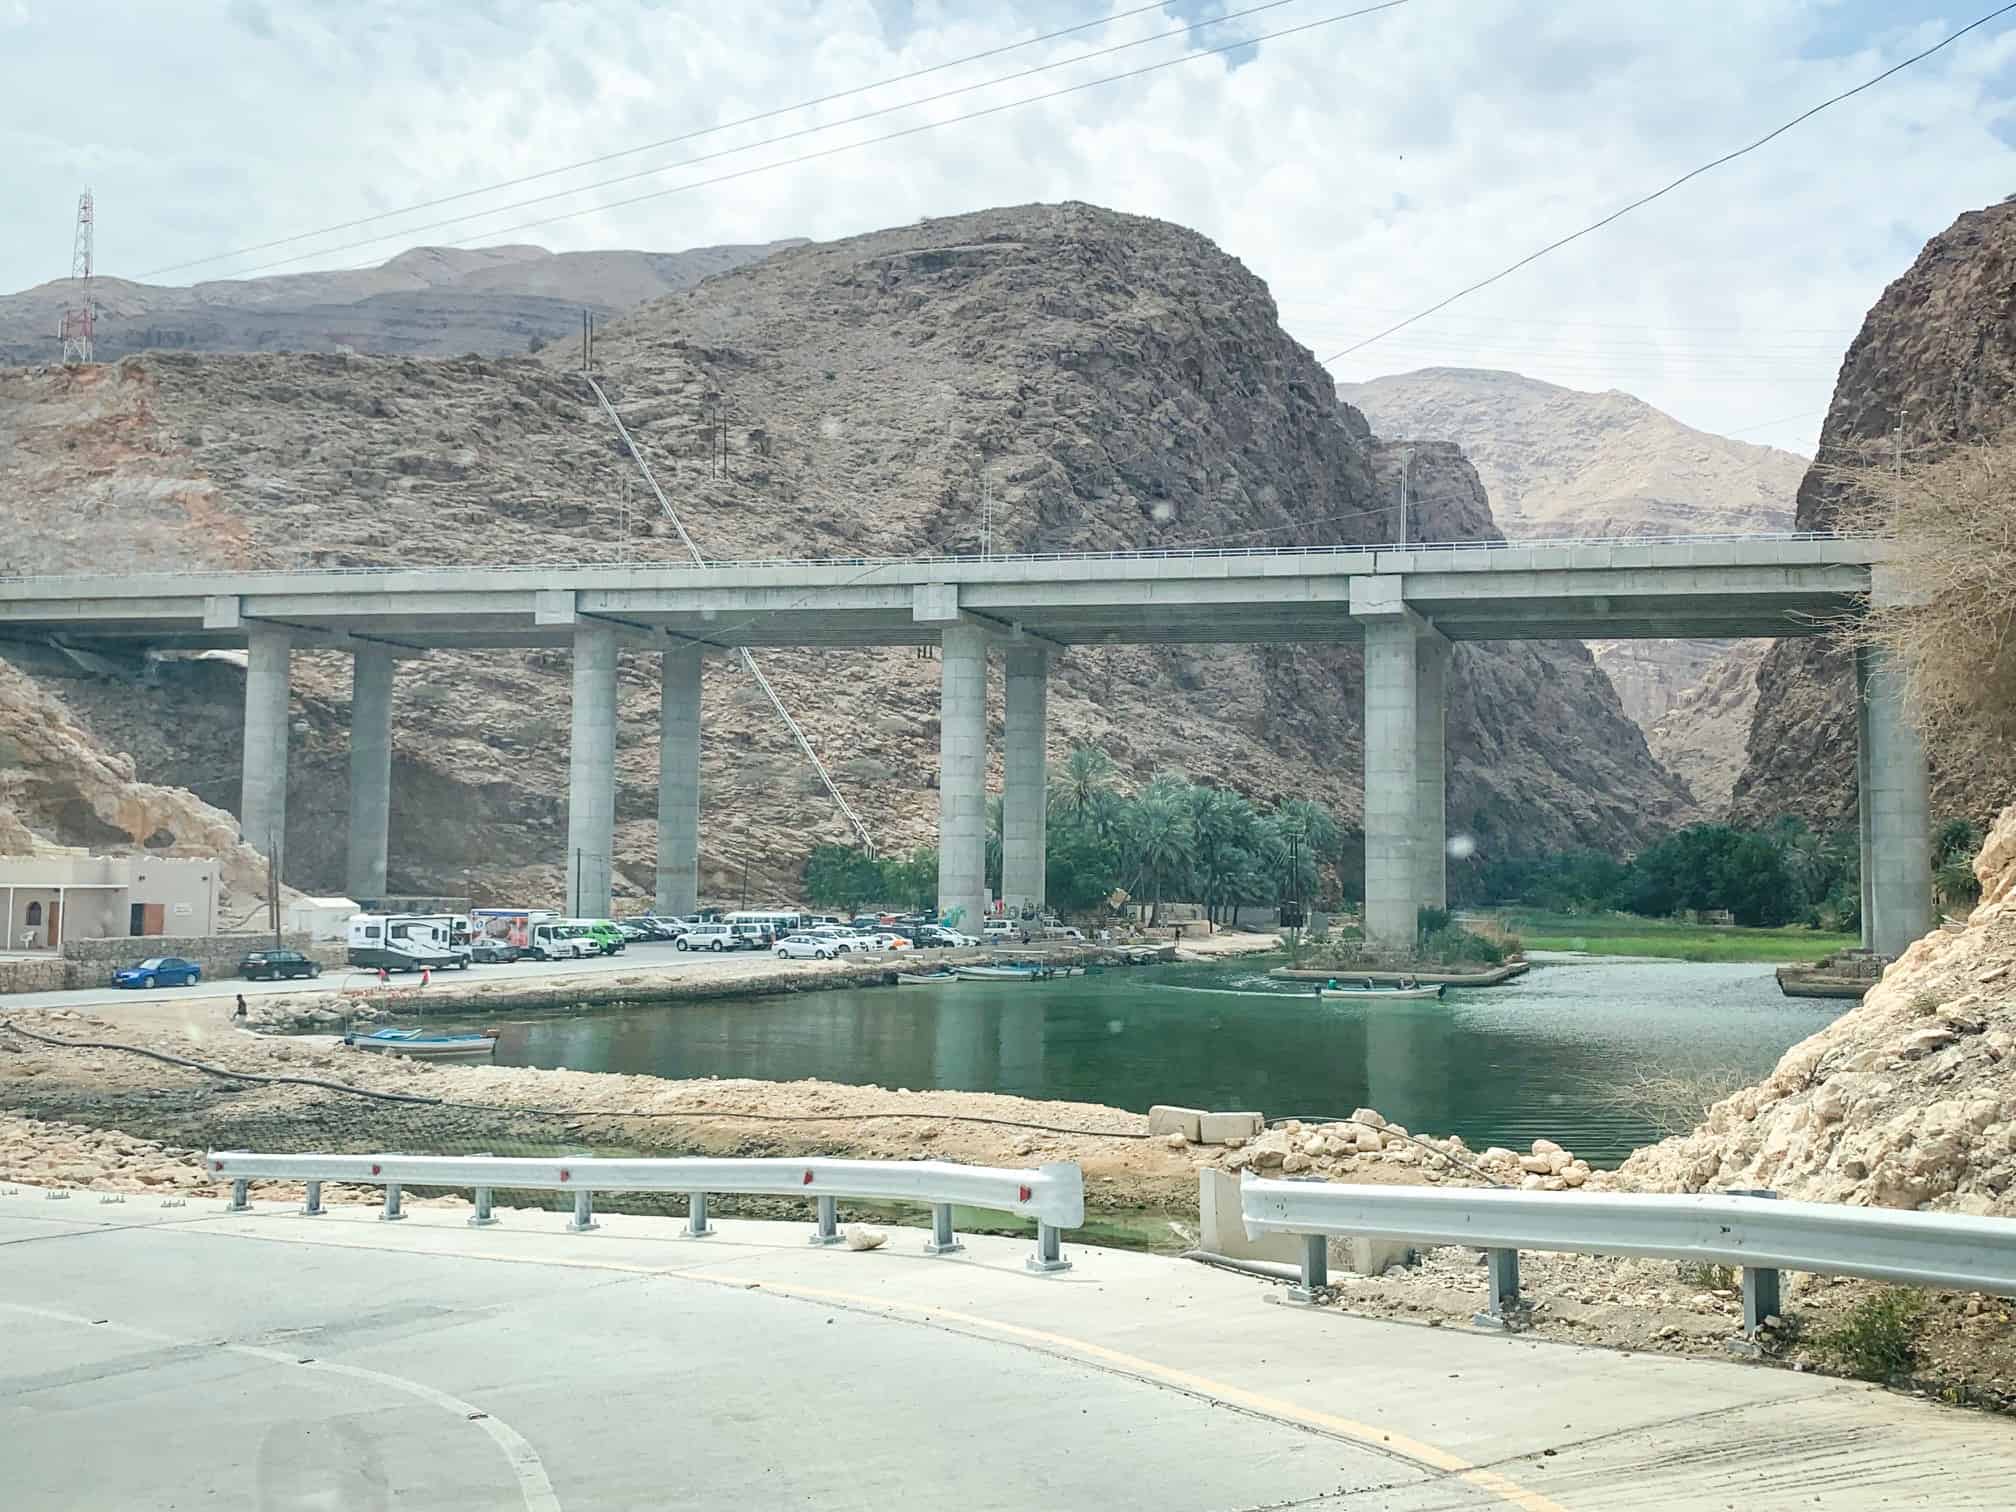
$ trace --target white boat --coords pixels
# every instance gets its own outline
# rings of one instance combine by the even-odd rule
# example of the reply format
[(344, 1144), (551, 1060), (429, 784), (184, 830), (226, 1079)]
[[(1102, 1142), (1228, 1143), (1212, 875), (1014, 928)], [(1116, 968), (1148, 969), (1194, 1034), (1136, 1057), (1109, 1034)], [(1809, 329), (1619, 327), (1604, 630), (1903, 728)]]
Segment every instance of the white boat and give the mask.
[(1435, 1000), (1444, 997), (1445, 987), (1441, 984), (1422, 984), (1406, 981), (1396, 985), (1382, 986), (1367, 980), (1353, 986), (1323, 986), (1317, 990), (1322, 1000), (1342, 999), (1365, 1000)]
[(471, 1034), (429, 1034), (417, 1029), (385, 1028), (366, 1035), (346, 1035), (344, 1039), (352, 1048), (426, 1059), (488, 1059), (493, 1055), (496, 1043), (495, 1035)]
[(958, 980), (958, 973), (951, 970), (942, 970), (929, 973), (896, 972), (897, 983), (913, 985), (951, 982)]
[(1059, 973), (1055, 968), (1033, 966), (961, 966), (955, 969), (959, 978), (971, 980), (1015, 981), (1031, 981), (1042, 980)]

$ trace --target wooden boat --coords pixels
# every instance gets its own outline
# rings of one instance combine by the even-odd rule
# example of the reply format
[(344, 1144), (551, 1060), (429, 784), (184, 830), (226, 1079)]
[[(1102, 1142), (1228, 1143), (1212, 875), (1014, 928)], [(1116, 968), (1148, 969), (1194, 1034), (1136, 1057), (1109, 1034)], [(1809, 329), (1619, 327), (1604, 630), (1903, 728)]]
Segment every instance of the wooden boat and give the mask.
[(1026, 966), (961, 966), (955, 969), (959, 978), (968, 980), (1023, 981), (1043, 980), (1063, 973), (1061, 969), (1045, 966), (1030, 965)]
[(896, 977), (898, 983), (912, 985), (923, 984), (944, 983), (958, 980), (958, 972), (948, 969), (926, 973), (917, 973), (898, 971)]
[(1317, 990), (1322, 1000), (1342, 999), (1365, 1000), (1435, 1000), (1444, 997), (1446, 987), (1439, 983), (1423, 984), (1409, 981), (1390, 986), (1380, 986), (1368, 980), (1353, 986), (1324, 986)]
[(480, 1034), (431, 1034), (415, 1029), (384, 1028), (367, 1035), (352, 1034), (344, 1036), (344, 1042), (355, 1049), (430, 1059), (487, 1059), (495, 1052), (496, 1036)]

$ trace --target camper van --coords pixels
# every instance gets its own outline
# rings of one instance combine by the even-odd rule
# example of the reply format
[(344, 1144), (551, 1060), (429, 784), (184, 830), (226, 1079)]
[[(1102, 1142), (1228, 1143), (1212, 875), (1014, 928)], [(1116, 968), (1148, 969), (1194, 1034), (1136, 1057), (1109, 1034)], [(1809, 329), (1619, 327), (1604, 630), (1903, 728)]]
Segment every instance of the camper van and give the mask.
[(346, 927), (347, 961), (354, 966), (402, 972), (467, 968), (471, 960), (469, 948), (450, 945), (451, 927), (447, 917), (391, 914), (356, 914), (349, 919)]

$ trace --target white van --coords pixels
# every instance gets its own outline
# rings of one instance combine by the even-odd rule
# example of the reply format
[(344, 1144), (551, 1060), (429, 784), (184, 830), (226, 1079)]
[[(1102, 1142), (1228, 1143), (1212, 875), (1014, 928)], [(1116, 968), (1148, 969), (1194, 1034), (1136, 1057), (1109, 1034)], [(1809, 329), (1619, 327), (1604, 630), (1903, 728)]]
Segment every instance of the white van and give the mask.
[(986, 919), (984, 926), (984, 939), (991, 941), (1019, 937), (1025, 927), (1022, 921), (1001, 917)]
[(585, 932), (574, 926), (556, 921), (546, 921), (531, 924), (525, 953), (538, 960), (587, 958), (599, 954), (599, 944)]
[(674, 938), (675, 948), (680, 951), (692, 951), (707, 950), (717, 952), (739, 948), (740, 942), (733, 927), (724, 922), (708, 922), (689, 925)]

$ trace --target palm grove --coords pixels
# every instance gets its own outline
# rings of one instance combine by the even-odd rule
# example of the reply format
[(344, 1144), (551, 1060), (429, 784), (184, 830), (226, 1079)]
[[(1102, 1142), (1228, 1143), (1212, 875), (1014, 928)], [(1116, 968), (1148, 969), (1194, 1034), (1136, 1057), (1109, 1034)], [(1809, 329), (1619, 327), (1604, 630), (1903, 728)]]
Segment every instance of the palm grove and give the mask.
[[(1240, 906), (1270, 906), (1291, 897), (1336, 910), (1361, 897), (1357, 837), (1320, 803), (1290, 798), (1269, 809), (1236, 792), (1164, 772), (1128, 793), (1113, 760), (1095, 747), (1075, 747), (1051, 783), (1046, 875), (1047, 902), (1061, 913), (1084, 915), (1110, 900), (1148, 904), (1152, 917), (1166, 899), (1200, 904), (1213, 922), (1229, 921)], [(1858, 850), (1851, 834), (1819, 832), (1793, 817), (1758, 829), (1699, 823), (1666, 836), (1628, 860), (1596, 852), (1498, 856), (1485, 846), (1449, 867), (1451, 901), (1470, 906), (1516, 903), (1573, 913), (1619, 911), (1653, 917), (1722, 909), (1745, 925), (1799, 924), (1846, 931), (1860, 927)], [(931, 910), (937, 895), (937, 855), (931, 849), (878, 859), (851, 847), (828, 843), (814, 849), (804, 869), (804, 895), (815, 904), (853, 909), (874, 905)], [(1970, 905), (1975, 886), (1969, 860), (1980, 841), (1979, 830), (1962, 818), (1943, 826), (1935, 844), (1935, 886), (1947, 907)], [(1003, 857), (999, 797), (990, 800), (987, 861), (988, 883), (999, 895)]]

